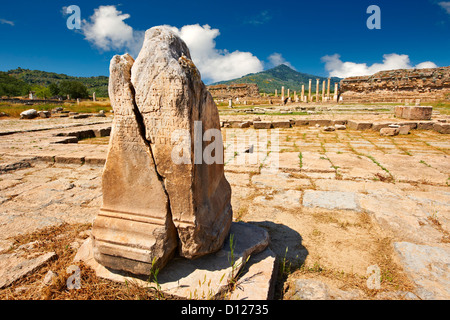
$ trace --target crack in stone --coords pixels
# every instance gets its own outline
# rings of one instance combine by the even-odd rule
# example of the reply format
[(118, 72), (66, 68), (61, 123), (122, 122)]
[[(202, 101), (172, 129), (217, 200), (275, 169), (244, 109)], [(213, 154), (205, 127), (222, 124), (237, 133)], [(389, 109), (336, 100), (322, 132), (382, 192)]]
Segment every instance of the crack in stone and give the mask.
[[(146, 129), (143, 117), (136, 103), (135, 97), (136, 93), (133, 85), (130, 81), (129, 86), (132, 96), (133, 111), (138, 128), (139, 133), (143, 141), (147, 147), (148, 153), (151, 158), (152, 158), (156, 175), (158, 179), (161, 183), (162, 188), (167, 198), (168, 203), (167, 206), (167, 212), (169, 216), (169, 220), (174, 226), (175, 231), (176, 229), (172, 215), (171, 209), (170, 198), (167, 190), (165, 186), (164, 178), (158, 171), (155, 158), (151, 146), (151, 142), (147, 140), (146, 135)], [(176, 232), (177, 240), (177, 244), (181, 243), (180, 242), (178, 236), (178, 232)]]

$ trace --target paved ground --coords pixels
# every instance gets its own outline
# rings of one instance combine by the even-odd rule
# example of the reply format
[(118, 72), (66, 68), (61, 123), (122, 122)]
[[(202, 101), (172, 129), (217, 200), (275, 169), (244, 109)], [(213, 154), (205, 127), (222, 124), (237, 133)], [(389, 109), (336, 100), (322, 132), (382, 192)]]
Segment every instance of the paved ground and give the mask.
[[(450, 143), (448, 136), (431, 131), (412, 130), (410, 134), (392, 137), (380, 137), (377, 132), (345, 130), (325, 132), (322, 127), (303, 127), (277, 130), (223, 129), (225, 149), (226, 175), (233, 188), (232, 202), (235, 219), (254, 223), (267, 229), (271, 238), (271, 247), (280, 259), (284, 278), (284, 298), (383, 299), (401, 298), (450, 299), (449, 267), (450, 263), (450, 163), (449, 159)], [(101, 179), (102, 165), (106, 155), (108, 138), (95, 138), (76, 143), (67, 143), (74, 134), (82, 138), (90, 129), (99, 135), (110, 125), (111, 119), (92, 118), (76, 120), (66, 118), (28, 121), (1, 121), (0, 132), (19, 132), (0, 136), (0, 252), (10, 247), (10, 237), (60, 223), (90, 223), (95, 216), (101, 203)], [(380, 289), (373, 291), (367, 289), (366, 280), (374, 279), (368, 269), (379, 271), (382, 280)]]

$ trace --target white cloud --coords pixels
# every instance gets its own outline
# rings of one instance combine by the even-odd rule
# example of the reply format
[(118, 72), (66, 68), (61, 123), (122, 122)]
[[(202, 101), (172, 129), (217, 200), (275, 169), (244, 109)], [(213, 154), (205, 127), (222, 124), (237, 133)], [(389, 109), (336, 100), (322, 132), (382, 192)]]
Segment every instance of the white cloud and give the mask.
[[(215, 40), (220, 34), (219, 29), (213, 29), (208, 25), (201, 26), (198, 24), (193, 25), (186, 25), (179, 29), (175, 27), (168, 26), (184, 40), (190, 49), (192, 59), (201, 73), (204, 80), (212, 82), (227, 80), (240, 77), (250, 73), (258, 72), (263, 70), (263, 63), (255, 56), (249, 52), (221, 50), (217, 49)], [(141, 49), (145, 33), (145, 31), (139, 31), (135, 30), (124, 21), (131, 16), (120, 12), (115, 6), (101, 6), (95, 10), (89, 21), (82, 20), (81, 31), (86, 39), (98, 48), (105, 51), (122, 50), (127, 52), (136, 57)]]
[(292, 65), (290, 62), (286, 61), (284, 57), (279, 53), (272, 53), (268, 58), (270, 67), (275, 67), (280, 65), (283, 64), (295, 70), (296, 70)]
[(445, 2), (443, 1), (444, 2), (439, 2), (438, 5), (442, 7), (445, 11), (446, 10), (447, 13), (450, 14), (450, 1)]
[(371, 75), (384, 70), (406, 69), (410, 69), (414, 68), (418, 69), (427, 68), (435, 68), (438, 66), (430, 61), (420, 63), (415, 66), (412, 66), (408, 55), (400, 55), (395, 53), (383, 55), (383, 63), (375, 63), (369, 66), (365, 63), (343, 62), (340, 58), (340, 54), (328, 55), (321, 58), (322, 62), (325, 62), (325, 68), (329, 73), (329, 77), (337, 77), (344, 78), (354, 76), (362, 76)]
[(0, 24), (9, 24), (7, 25), (13, 26), (15, 25), (13, 21), (6, 20), (4, 19), (0, 19)]
[(430, 61), (425, 61), (427, 62), (423, 62), (418, 64), (413, 68), (420, 69), (433, 68), (437, 68), (438, 66), (434, 63)]
[(136, 31), (130, 26), (123, 21), (130, 17), (130, 15), (117, 10), (115, 6), (109, 5), (111, 6), (101, 6), (94, 10), (94, 14), (90, 17), (90, 21), (83, 20), (81, 26), (82, 32), (87, 40), (100, 49), (107, 51), (112, 50), (124, 50), (136, 56), (142, 46), (144, 36), (144, 32), (140, 31)]
[(263, 63), (255, 56), (249, 52), (221, 50), (216, 48), (216, 43), (214, 39), (220, 35), (219, 29), (213, 29), (208, 25), (201, 26), (198, 24), (193, 25), (186, 25), (179, 29), (175, 27), (168, 26), (184, 40), (189, 48), (192, 59), (202, 75), (202, 78), (212, 82), (223, 81), (241, 77), (250, 73), (259, 72), (263, 70)]

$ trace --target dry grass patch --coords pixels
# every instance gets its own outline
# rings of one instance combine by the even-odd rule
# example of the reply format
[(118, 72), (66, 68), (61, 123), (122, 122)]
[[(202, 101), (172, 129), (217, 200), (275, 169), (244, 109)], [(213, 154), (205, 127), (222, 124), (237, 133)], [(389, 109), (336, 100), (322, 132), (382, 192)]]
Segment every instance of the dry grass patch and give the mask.
[[(18, 280), (8, 287), (0, 290), (0, 300), (140, 300), (145, 299), (150, 300), (161, 299), (161, 294), (153, 289), (145, 288), (133, 283), (118, 283), (98, 278), (94, 271), (81, 262), (73, 263), (77, 248), (73, 246), (73, 242), (80, 242), (89, 235), (90, 224), (80, 224), (74, 225), (64, 224), (59, 226), (51, 227), (30, 234), (22, 235), (12, 238), (13, 245), (9, 252), (11, 252), (20, 246), (35, 241), (34, 247), (30, 248), (28, 254), (51, 252), (56, 252), (56, 259), (48, 262), (38, 270), (23, 278)], [(81, 289), (69, 290), (66, 284), (72, 273), (67, 273), (67, 268), (72, 265), (78, 266), (81, 272)], [(50, 285), (43, 285), (43, 279), (49, 270), (56, 274)], [(169, 299), (174, 297), (162, 296)]]

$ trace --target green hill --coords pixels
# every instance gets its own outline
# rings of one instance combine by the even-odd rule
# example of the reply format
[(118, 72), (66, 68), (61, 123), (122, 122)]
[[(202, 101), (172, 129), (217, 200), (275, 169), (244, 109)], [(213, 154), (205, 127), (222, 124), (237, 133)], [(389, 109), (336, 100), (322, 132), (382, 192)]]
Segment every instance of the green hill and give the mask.
[(28, 94), (30, 89), (30, 85), (23, 81), (14, 77), (10, 76), (5, 72), (0, 72), (0, 97), (5, 96), (23, 96)]
[(90, 95), (95, 91), (97, 97), (108, 97), (108, 83), (109, 79), (107, 76), (85, 77), (78, 77), (70, 76), (63, 74), (59, 74), (55, 73), (36, 70), (31, 70), (19, 68), (12, 70), (6, 72), (7, 74), (32, 86), (38, 85), (46, 87), (53, 83), (59, 84), (62, 81), (78, 81), (84, 84), (87, 88)]
[[(292, 91), (300, 92), (303, 84), (307, 93), (309, 85), (309, 79), (312, 79), (312, 92), (315, 92), (316, 84), (316, 79), (320, 79), (320, 87), (325, 79), (326, 82), (328, 78), (298, 72), (283, 64), (274, 68), (257, 73), (249, 74), (240, 78), (227, 81), (222, 81), (213, 84), (253, 83), (257, 84), (261, 92), (270, 93), (274, 93), (275, 89), (277, 89), (279, 95), (282, 86), (284, 86), (286, 90), (289, 89)], [(334, 83), (339, 83), (340, 78), (332, 77), (330, 81), (331, 85), (330, 91), (334, 92)]]

